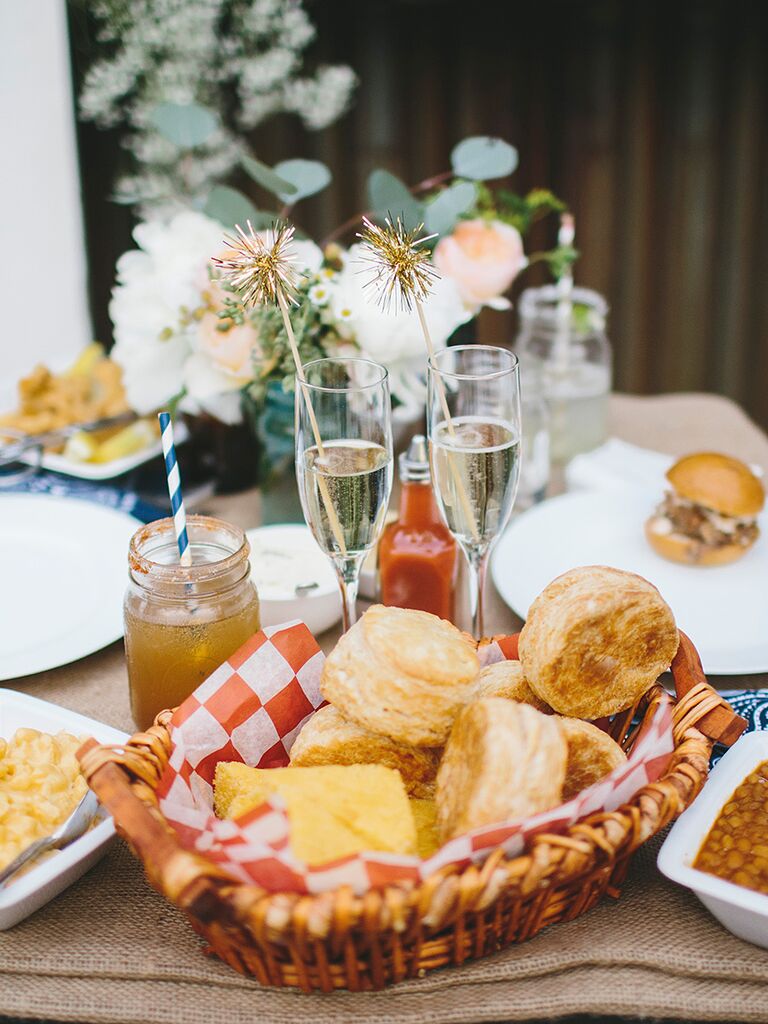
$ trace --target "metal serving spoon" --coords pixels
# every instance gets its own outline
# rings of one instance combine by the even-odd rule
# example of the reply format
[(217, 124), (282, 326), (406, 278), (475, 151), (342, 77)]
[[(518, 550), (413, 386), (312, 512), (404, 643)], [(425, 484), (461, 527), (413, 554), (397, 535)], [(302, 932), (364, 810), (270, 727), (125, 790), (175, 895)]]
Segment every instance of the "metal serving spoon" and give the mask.
[(26, 848), (9, 864), (0, 873), (0, 890), (25, 865), (45, 852), (54, 849), (62, 849), (84, 834), (94, 819), (98, 806), (98, 801), (94, 792), (89, 789), (67, 820), (50, 836), (39, 839)]

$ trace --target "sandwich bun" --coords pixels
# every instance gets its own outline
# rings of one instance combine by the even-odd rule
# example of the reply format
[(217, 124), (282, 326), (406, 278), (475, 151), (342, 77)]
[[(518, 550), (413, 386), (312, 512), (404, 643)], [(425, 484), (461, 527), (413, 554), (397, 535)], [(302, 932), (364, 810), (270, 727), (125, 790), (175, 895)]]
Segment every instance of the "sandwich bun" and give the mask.
[(652, 548), (662, 557), (668, 560), (688, 565), (717, 566), (729, 564), (738, 560), (753, 546), (754, 540), (746, 544), (728, 544), (715, 547), (709, 547), (694, 539), (679, 533), (666, 533), (658, 532), (653, 528), (658, 516), (653, 515), (645, 522), (645, 536)]
[(667, 472), (667, 478), (677, 494), (684, 499), (713, 510), (721, 515), (742, 518), (753, 518), (762, 510), (765, 500), (765, 491), (762, 483), (746, 464), (732, 457), (712, 452), (701, 452), (686, 456), (677, 461)]

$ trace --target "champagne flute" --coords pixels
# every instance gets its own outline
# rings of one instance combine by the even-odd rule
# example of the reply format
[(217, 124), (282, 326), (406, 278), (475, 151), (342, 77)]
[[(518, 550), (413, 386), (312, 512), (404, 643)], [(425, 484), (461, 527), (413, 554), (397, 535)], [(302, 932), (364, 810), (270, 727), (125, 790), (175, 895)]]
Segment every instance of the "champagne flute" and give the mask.
[(356, 621), (356, 602), (360, 569), (367, 554), (381, 536), (392, 487), (393, 463), (390, 396), (387, 369), (373, 361), (357, 358), (323, 358), (308, 363), (303, 366), (304, 382), (296, 381), (296, 474), (304, 517), (321, 549), (329, 556), (337, 572), (343, 604), (343, 626), (345, 631)]
[(473, 632), (478, 639), (483, 635), (483, 592), (489, 552), (508, 522), (513, 508), (519, 475), (521, 424), (519, 371), (517, 356), (505, 349), (482, 345), (466, 345), (447, 348), (432, 355), (428, 361), (428, 429), (432, 483), (442, 518), (464, 553), (468, 565), (470, 606)]

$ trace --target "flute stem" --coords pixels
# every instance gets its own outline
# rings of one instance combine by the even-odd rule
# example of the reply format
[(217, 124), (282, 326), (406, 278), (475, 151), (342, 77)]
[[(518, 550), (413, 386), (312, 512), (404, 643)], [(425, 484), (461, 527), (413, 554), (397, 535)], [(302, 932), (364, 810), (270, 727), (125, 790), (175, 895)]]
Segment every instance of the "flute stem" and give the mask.
[(357, 600), (359, 581), (359, 576), (364, 556), (334, 559), (336, 567), (338, 579), (342, 600), (343, 622), (343, 632), (347, 632), (350, 627), (357, 621)]
[(489, 546), (461, 545), (467, 561), (470, 611), (472, 622), (472, 634), (477, 639), (481, 639), (484, 634), (484, 591), (488, 560)]

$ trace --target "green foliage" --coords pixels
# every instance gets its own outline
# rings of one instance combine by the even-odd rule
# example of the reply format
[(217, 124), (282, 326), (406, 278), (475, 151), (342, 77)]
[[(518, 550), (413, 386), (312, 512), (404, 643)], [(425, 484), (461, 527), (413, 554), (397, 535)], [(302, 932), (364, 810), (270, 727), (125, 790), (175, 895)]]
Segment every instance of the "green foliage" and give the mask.
[[(262, 405), (271, 382), (278, 381), (286, 392), (292, 392), (294, 387), (295, 367), (281, 312), (276, 306), (260, 306), (247, 314), (258, 331), (261, 352), (255, 367), (256, 377), (249, 387), (250, 396), (258, 406)], [(299, 294), (300, 305), (291, 312), (291, 320), (302, 363), (327, 356), (329, 343), (337, 338), (334, 329), (323, 320), (321, 309)]]
[(466, 138), (454, 148), (451, 154), (451, 163), (454, 173), (457, 177), (480, 181), (490, 180), (507, 176), (514, 171), (518, 163), (518, 155), (516, 149), (501, 139), (481, 136)]
[(196, 104), (161, 103), (154, 108), (150, 114), (150, 121), (163, 137), (181, 149), (192, 149), (205, 143), (219, 125), (218, 117), (214, 112), (203, 106)]
[(579, 256), (579, 251), (571, 246), (559, 246), (548, 252), (541, 254), (547, 264), (552, 275), (556, 279), (560, 278), (571, 269)]
[(423, 206), (412, 194), (408, 187), (396, 176), (385, 170), (380, 169), (373, 171), (368, 180), (367, 188), (370, 208), (375, 216), (383, 217), (389, 214), (393, 217), (400, 217), (406, 227), (412, 229), (425, 220), (425, 211)]
[(278, 163), (274, 168), (274, 173), (293, 186), (294, 192), (279, 192), (278, 196), (284, 203), (293, 205), (300, 200), (317, 193), (326, 188), (332, 179), (332, 173), (326, 165), (318, 161), (298, 159), (293, 159)]
[(253, 180), (271, 193), (281, 198), (287, 196), (292, 199), (297, 194), (298, 190), (292, 182), (278, 175), (274, 170), (252, 156), (244, 155), (241, 159), (242, 167)]
[(256, 230), (270, 226), (275, 217), (274, 214), (258, 211), (249, 198), (239, 191), (228, 186), (218, 185), (211, 190), (204, 208), (204, 213), (228, 227), (233, 227), (236, 223), (244, 226), (249, 219)]
[(437, 194), (426, 206), (426, 228), (431, 233), (435, 233), (441, 236), (450, 233), (457, 221), (473, 207), (475, 203), (477, 186), (473, 182), (459, 181), (452, 184)]
[(513, 226), (523, 235), (527, 234), (533, 223), (550, 213), (564, 212), (568, 207), (550, 191), (541, 189), (532, 190), (524, 197), (505, 189), (498, 189), (494, 191), (484, 184), (478, 184), (475, 215), (500, 220)]

